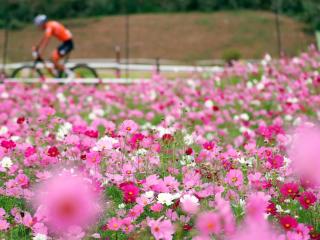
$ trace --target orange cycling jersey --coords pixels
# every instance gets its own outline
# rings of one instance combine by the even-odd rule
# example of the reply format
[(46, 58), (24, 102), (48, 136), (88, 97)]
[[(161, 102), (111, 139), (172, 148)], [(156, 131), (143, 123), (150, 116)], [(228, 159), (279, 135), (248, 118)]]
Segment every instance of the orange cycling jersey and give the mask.
[(72, 35), (70, 31), (68, 29), (58, 22), (54, 21), (48, 21), (45, 26), (45, 34), (47, 38), (53, 36), (60, 40), (60, 41), (64, 42), (69, 40), (72, 39)]

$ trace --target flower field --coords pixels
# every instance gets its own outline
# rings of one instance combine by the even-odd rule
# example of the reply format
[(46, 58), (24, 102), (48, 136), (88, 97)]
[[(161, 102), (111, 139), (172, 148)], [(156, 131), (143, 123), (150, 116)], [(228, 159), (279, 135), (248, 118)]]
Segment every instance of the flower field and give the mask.
[(72, 84), (64, 85), (4, 83), (0, 88), (0, 239), (55, 239), (74, 240), (81, 239), (142, 240), (146, 239), (243, 240), (297, 240), (320, 239), (320, 206), (319, 202), (320, 170), (320, 127), (317, 122), (320, 118), (320, 54), (311, 49), (297, 58), (274, 61), (267, 55), (259, 64), (237, 63), (208, 79), (196, 78), (168, 80), (156, 75), (148, 82), (130, 85), (88, 85)]

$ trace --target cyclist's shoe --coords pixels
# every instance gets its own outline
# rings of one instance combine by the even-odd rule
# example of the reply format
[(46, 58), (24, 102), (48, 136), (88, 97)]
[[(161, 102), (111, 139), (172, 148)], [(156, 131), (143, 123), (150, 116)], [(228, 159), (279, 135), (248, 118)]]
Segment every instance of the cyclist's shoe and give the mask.
[(65, 74), (65, 72), (61, 70), (58, 70), (58, 75), (57, 73), (58, 78), (63, 78)]

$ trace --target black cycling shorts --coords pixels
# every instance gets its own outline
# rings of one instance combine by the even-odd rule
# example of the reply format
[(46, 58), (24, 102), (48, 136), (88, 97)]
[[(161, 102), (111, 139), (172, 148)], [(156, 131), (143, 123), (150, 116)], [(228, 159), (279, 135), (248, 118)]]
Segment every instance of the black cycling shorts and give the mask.
[(58, 48), (58, 52), (61, 57), (63, 57), (69, 53), (74, 49), (74, 44), (72, 39), (71, 39), (69, 40), (68, 40), (62, 43)]

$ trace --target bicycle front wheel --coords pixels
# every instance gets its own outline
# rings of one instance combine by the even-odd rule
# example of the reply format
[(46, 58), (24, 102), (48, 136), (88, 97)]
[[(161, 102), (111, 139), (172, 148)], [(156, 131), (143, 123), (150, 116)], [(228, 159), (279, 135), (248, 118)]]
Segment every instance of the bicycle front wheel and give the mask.
[(43, 77), (43, 75), (40, 70), (33, 67), (34, 66), (29, 66), (25, 65), (27, 66), (23, 66), (14, 70), (11, 75), (12, 78), (39, 78)]
[(75, 78), (99, 78), (97, 73), (96, 70), (92, 68), (85, 64), (77, 64), (77, 65), (70, 69), (75, 73)]

